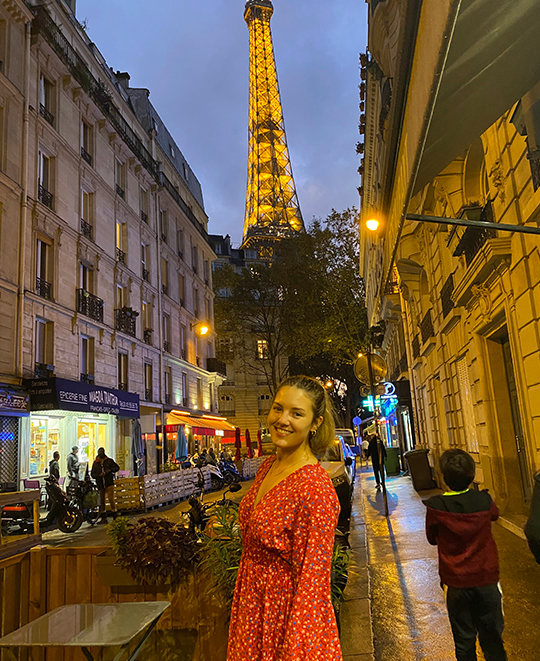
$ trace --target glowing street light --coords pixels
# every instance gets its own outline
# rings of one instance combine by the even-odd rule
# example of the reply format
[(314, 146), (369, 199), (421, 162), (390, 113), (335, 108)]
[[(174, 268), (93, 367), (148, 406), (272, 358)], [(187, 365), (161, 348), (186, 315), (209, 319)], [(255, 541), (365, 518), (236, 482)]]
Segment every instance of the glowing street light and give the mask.
[(366, 223), (366, 227), (371, 231), (375, 231), (377, 230), (379, 226), (379, 222), (377, 219), (373, 218), (372, 219), (368, 219)]
[(205, 336), (209, 334), (210, 333), (210, 329), (209, 325), (205, 322), (199, 322), (194, 324), (190, 322), (190, 330), (194, 330), (197, 335), (201, 336)]

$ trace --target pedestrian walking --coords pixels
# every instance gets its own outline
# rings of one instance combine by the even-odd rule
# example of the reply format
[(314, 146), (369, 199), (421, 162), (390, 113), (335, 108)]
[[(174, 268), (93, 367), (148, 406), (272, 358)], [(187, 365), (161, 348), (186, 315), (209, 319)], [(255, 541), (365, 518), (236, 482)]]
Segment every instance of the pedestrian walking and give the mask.
[(49, 463), (49, 474), (55, 477), (58, 482), (60, 475), (59, 464), (60, 454), (57, 450), (53, 454), (53, 459)]
[(540, 472), (535, 475), (535, 482), (531, 506), (529, 518), (525, 528), (525, 532), (531, 552), (534, 554), (536, 560), (540, 565)]
[(332, 482), (317, 459), (333, 443), (335, 436), (332, 404), (326, 391), (318, 381), (305, 376), (295, 376), (285, 380), (278, 388), (268, 418), (271, 439), (276, 449), (276, 455), (268, 458), (259, 469), (253, 485), (240, 504), (239, 515), (243, 541), (243, 549), (232, 606), (227, 659), (231, 661), (259, 661), (263, 659), (342, 661), (337, 625), (330, 597), (331, 560), (340, 507)]
[[(375, 434), (371, 436), (368, 447), (368, 458), (371, 458), (373, 470), (376, 482), (377, 490), (381, 487), (382, 472), (384, 469), (384, 460), (387, 456), (386, 449), (378, 434)], [(383, 465), (381, 465), (381, 456), (383, 459)]]
[(367, 466), (368, 457), (369, 441), (370, 437), (367, 433), (363, 438), (362, 443), (362, 452)]
[(499, 576), (498, 552), (491, 528), (491, 522), (498, 518), (499, 510), (487, 491), (479, 491), (469, 488), (475, 477), (475, 462), (467, 452), (458, 449), (444, 451), (440, 458), (440, 468), (449, 491), (426, 500), (426, 532), (429, 543), (438, 547), (439, 573), (446, 596), (447, 608), (453, 635), (457, 661), (475, 661), (477, 636), (486, 661), (507, 661), (502, 637), (504, 622)]
[(114, 476), (119, 470), (118, 464), (112, 459), (107, 456), (103, 447), (99, 447), (98, 454), (91, 469), (91, 475), (96, 481), (99, 490), (100, 500), (99, 508), (100, 510), (100, 519), (99, 523), (107, 523), (106, 498), (109, 502), (114, 520), (117, 516), (117, 512), (114, 494)]

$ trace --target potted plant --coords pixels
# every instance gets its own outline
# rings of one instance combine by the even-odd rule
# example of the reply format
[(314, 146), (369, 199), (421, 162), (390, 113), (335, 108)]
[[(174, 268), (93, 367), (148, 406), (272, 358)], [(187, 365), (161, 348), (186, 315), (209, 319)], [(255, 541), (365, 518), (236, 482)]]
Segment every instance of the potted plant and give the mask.
[(136, 585), (158, 587), (164, 587), (163, 591), (175, 590), (182, 584), (187, 582), (196, 563), (199, 547), (197, 536), (182, 524), (176, 524), (165, 518), (143, 518), (134, 524), (129, 523), (126, 518), (120, 517), (107, 526), (107, 530), (112, 546), (111, 553), (106, 551), (98, 556), (97, 568), (103, 585)]

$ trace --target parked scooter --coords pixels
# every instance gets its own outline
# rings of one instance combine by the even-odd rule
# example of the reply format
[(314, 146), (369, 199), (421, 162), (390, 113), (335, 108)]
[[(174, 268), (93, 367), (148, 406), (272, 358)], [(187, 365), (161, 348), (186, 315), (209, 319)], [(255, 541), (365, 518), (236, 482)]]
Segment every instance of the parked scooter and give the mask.
[(71, 487), (70, 491), (71, 499), (69, 504), (76, 507), (81, 510), (86, 521), (92, 526), (96, 524), (100, 516), (98, 503), (99, 499), (99, 494), (97, 486), (87, 472), (84, 480), (78, 480), (76, 485)]
[(224, 483), (227, 485), (240, 482), (241, 481), (241, 477), (236, 465), (232, 460), (224, 459), (223, 456), (219, 462), (218, 465), (223, 475)]
[(193, 531), (203, 531), (211, 517), (216, 507), (223, 506), (227, 504), (235, 504), (225, 497), (229, 492), (236, 493), (242, 489), (241, 484), (232, 484), (223, 494), (222, 498), (216, 501), (207, 504), (203, 502), (204, 482), (199, 481), (199, 495), (193, 495), (189, 498), (188, 502), (190, 506), (190, 510), (185, 514), (189, 523), (189, 528)]
[[(48, 498), (51, 505), (47, 515), (39, 521), (40, 531), (44, 531), (55, 523), (62, 532), (71, 533), (79, 529), (83, 521), (83, 513), (79, 507), (71, 503), (67, 495), (60, 487), (56, 478), (52, 475), (48, 475), (45, 479), (45, 486)], [(9, 534), (14, 527), (19, 531), (25, 533), (33, 533), (33, 513), (32, 508), (23, 503), (21, 504), (4, 506), (2, 512), (2, 527)]]

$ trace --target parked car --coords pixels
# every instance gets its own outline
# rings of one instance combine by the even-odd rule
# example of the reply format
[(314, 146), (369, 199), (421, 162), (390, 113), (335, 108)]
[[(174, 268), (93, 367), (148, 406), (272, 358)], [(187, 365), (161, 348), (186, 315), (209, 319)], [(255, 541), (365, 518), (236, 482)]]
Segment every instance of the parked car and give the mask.
[(357, 439), (353, 430), (349, 429), (336, 429), (336, 434), (342, 437), (345, 443), (351, 450), (352, 454), (356, 455), (359, 454), (359, 448), (358, 444)]
[(341, 510), (340, 517), (349, 518), (351, 513), (354, 478), (354, 459), (350, 455), (350, 451), (346, 448), (346, 444), (341, 436), (337, 436), (334, 442), (327, 450), (321, 460), (321, 464), (331, 479), (339, 499)]

